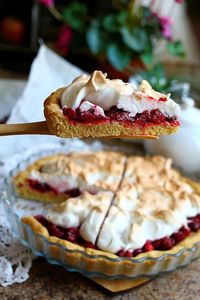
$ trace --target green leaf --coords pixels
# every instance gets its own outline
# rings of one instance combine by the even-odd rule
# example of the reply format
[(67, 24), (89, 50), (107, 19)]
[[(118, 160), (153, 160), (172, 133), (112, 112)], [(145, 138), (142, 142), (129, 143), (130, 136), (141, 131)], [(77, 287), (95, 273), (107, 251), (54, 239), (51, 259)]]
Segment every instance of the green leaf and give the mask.
[(146, 19), (151, 17), (153, 15), (152, 12), (149, 7), (145, 6), (142, 6), (141, 10), (142, 18)]
[(77, 2), (73, 2), (65, 8), (63, 12), (63, 16), (66, 22), (70, 25), (72, 29), (77, 30), (83, 31), (86, 25), (85, 16), (87, 15), (88, 11), (88, 9), (86, 5), (82, 3)]
[(169, 84), (169, 80), (166, 77), (166, 76), (163, 64), (160, 62), (157, 63), (147, 70), (143, 70), (139, 71), (135, 77), (135, 79), (138, 83), (139, 82), (143, 79), (147, 80), (155, 90), (161, 91), (163, 92), (167, 92)]
[(128, 15), (128, 10), (124, 10), (126, 11), (122, 11), (118, 14), (117, 19), (117, 20), (120, 25), (124, 25), (126, 23)]
[(151, 65), (153, 60), (153, 57), (152, 53), (148, 52), (141, 54), (140, 57), (144, 64), (147, 66)]
[(122, 38), (125, 44), (130, 48), (138, 53), (144, 50), (148, 41), (148, 38), (146, 33), (143, 29), (139, 28), (135, 28), (131, 30), (130, 31), (127, 27), (123, 27), (121, 30)]
[(109, 61), (114, 68), (118, 70), (122, 70), (126, 68), (130, 62), (132, 58), (132, 54), (131, 51), (123, 47), (119, 46), (118, 47), (118, 44), (111, 43), (113, 44), (108, 45), (106, 54)]
[(153, 74), (158, 78), (162, 78), (160, 77), (164, 78), (165, 76), (165, 72), (163, 64), (160, 62), (157, 63), (153, 66), (151, 70), (152, 74)]
[(185, 55), (185, 53), (183, 45), (181, 41), (174, 41), (176, 42), (171, 42), (167, 44), (167, 47), (170, 54), (175, 56), (184, 57)]
[(106, 44), (106, 35), (100, 29), (100, 25), (98, 20), (94, 20), (91, 24), (86, 34), (86, 40), (89, 48), (92, 53), (96, 55), (104, 50), (105, 50)]
[(117, 32), (119, 28), (119, 25), (116, 19), (116, 16), (114, 15), (108, 15), (104, 17), (102, 21), (102, 26), (103, 24), (104, 29), (110, 32)]

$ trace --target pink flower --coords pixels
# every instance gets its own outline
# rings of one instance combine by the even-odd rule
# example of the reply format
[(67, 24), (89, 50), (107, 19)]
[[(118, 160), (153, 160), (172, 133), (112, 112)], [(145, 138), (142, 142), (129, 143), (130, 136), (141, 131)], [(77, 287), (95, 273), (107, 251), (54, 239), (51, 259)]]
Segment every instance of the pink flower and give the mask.
[(60, 27), (57, 40), (55, 46), (58, 51), (62, 54), (65, 55), (67, 55), (69, 51), (69, 49), (68, 47), (72, 37), (72, 32), (70, 27), (66, 25), (64, 25)]
[(39, 0), (39, 2), (46, 6), (46, 7), (51, 8), (53, 5), (54, 7), (54, 0)]
[(162, 34), (166, 39), (171, 40), (172, 38), (172, 21), (170, 17), (166, 16), (158, 16), (158, 20), (159, 20), (162, 32)]
[(175, 0), (176, 3), (182, 4), (184, 1), (185, 0)]

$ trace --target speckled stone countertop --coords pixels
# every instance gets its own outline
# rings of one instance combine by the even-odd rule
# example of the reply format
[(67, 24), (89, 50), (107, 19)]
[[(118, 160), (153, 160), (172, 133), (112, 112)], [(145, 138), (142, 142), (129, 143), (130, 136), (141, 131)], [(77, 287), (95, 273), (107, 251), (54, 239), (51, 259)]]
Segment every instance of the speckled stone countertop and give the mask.
[(0, 299), (3, 300), (62, 300), (66, 299), (75, 300), (100, 300), (104, 299), (121, 300), (170, 300), (200, 300), (200, 259), (193, 262), (188, 266), (167, 275), (161, 276), (139, 287), (121, 293), (113, 294), (100, 287), (88, 279), (76, 273), (70, 273), (66, 271), (61, 267), (50, 265), (43, 259), (39, 258), (33, 262), (33, 266), (30, 273), (30, 277), (26, 282), (6, 287), (0, 287)]

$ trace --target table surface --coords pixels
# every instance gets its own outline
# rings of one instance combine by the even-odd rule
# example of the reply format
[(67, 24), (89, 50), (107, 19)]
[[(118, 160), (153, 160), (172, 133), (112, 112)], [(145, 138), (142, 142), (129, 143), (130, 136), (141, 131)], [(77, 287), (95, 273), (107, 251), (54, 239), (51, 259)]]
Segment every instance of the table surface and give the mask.
[(39, 258), (33, 262), (33, 266), (30, 273), (30, 277), (26, 282), (6, 287), (0, 287), (0, 300), (45, 300), (49, 299), (56, 300), (61, 300), (68, 299), (75, 300), (79, 299), (94, 300), (110, 299), (115, 300), (159, 300), (163, 299), (168, 300), (200, 300), (200, 259), (196, 260), (186, 267), (179, 269), (172, 273), (158, 277), (139, 287), (121, 293), (113, 294), (100, 287), (95, 283), (88, 279), (76, 273), (70, 273), (66, 271), (61, 267), (50, 265), (43, 258)]

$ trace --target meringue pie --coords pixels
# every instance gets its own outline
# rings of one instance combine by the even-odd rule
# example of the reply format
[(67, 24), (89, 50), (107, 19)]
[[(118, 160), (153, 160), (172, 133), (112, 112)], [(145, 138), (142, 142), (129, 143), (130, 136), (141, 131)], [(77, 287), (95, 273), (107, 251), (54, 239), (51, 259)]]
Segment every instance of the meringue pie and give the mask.
[(143, 81), (138, 87), (131, 83), (126, 83), (118, 79), (112, 80), (108, 79), (101, 71), (94, 71), (91, 76), (83, 75), (75, 79), (71, 84), (52, 93), (44, 102), (44, 112), (50, 132), (61, 137), (94, 137), (117, 136), (133, 136), (135, 135), (143, 137), (158, 136), (164, 134), (168, 134), (175, 133), (179, 127), (179, 118), (180, 110), (179, 106), (171, 99), (169, 94), (165, 95), (154, 90), (147, 81)]
[[(50, 241), (58, 243), (69, 249), (79, 250), (96, 256), (103, 269), (105, 263), (102, 259), (102, 255), (110, 258), (125, 257), (129, 258), (140, 257), (158, 257), (166, 253), (174, 253), (200, 240), (200, 185), (195, 182), (180, 175), (177, 171), (172, 168), (170, 159), (166, 159), (160, 156), (150, 157), (133, 156), (125, 157), (120, 153), (116, 153), (123, 162), (119, 167), (113, 160), (112, 172), (115, 168), (121, 168), (120, 176), (116, 183), (115, 188), (111, 185), (105, 189), (100, 189), (94, 194), (84, 191), (78, 197), (71, 197), (59, 204), (54, 204), (48, 209), (44, 215), (29, 216), (22, 218), (22, 222), (29, 225), (33, 231), (42, 235)], [(129, 262), (125, 260), (123, 264), (124, 275), (128, 270)], [(76, 259), (76, 253), (71, 253), (69, 259), (74, 262)], [(100, 259), (97, 255), (101, 255)]]

